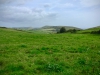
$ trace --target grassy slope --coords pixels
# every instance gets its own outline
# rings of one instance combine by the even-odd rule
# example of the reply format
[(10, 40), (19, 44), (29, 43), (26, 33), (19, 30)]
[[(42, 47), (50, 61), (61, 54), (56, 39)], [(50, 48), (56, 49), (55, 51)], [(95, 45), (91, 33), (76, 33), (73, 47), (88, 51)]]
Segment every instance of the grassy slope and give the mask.
[(49, 32), (53, 33), (57, 33), (61, 28), (61, 27), (65, 27), (67, 31), (68, 30), (71, 29), (82, 30), (80, 28), (69, 26), (45, 26), (40, 29), (44, 30), (46, 32), (50, 31), (48, 32), (51, 33)]
[(58, 30), (62, 27), (65, 27), (66, 29), (67, 30), (72, 29), (76, 29), (80, 30), (80, 28), (69, 26), (45, 26), (41, 28), (46, 29), (54, 29)]
[(40, 33), (44, 34), (43, 33), (47, 34), (52, 33), (57, 33), (60, 29), (61, 27), (65, 27), (67, 31), (68, 30), (71, 29), (82, 30), (80, 28), (69, 26), (44, 26), (40, 28), (35, 28), (27, 27), (23, 27), (19, 28), (21, 27), (17, 28), (14, 28), (14, 29), (26, 31), (31, 33), (35, 33), (42, 34)]
[(100, 37), (99, 35), (81, 34), (36, 34), (24, 32), (12, 30), (13, 29), (6, 29), (0, 28), (0, 75), (99, 75), (100, 73)]
[(100, 30), (100, 26), (96, 26), (98, 27), (89, 28), (81, 31), (78, 33), (91, 33), (92, 31), (96, 31)]
[(35, 29), (27, 31), (29, 32), (39, 34), (45, 34), (56, 33), (51, 30), (53, 29), (41, 29), (33, 30)]
[(100, 26), (96, 26), (98, 27), (95, 27), (87, 29), (88, 30), (100, 30)]

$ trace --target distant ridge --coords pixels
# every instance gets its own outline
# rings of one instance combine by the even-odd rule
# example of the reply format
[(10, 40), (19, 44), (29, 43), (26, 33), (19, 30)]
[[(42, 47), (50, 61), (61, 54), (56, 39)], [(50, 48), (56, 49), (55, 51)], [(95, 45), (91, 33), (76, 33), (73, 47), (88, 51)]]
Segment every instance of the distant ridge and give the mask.
[(42, 33), (40, 32), (45, 33), (57, 33), (60, 29), (61, 27), (65, 27), (67, 31), (68, 30), (70, 29), (83, 30), (80, 28), (69, 26), (44, 26), (39, 28), (27, 27), (14, 27), (14, 29), (18, 30), (22, 30), (30, 32), (34, 32), (32, 33), (36, 32), (37, 34), (37, 32)]
[(97, 27), (94, 27), (86, 29), (87, 30), (96, 30), (100, 29), (100, 26), (95, 26)]
[(60, 29), (61, 27), (65, 27), (67, 29), (65, 30), (74, 29), (79, 30), (78, 33), (91, 33), (92, 31), (96, 31), (100, 30), (100, 26), (93, 27), (86, 29), (83, 30), (83, 29), (75, 27), (69, 26), (44, 26), (39, 28), (27, 27), (16, 27), (10, 28), (4, 27), (0, 27), (0, 29), (10, 29), (10, 30), (14, 29), (15, 30), (28, 32), (33, 33), (44, 33), (42, 34), (47, 33), (45, 34), (52, 33), (57, 33)]
[(95, 26), (97, 27), (93, 27), (80, 31), (80, 33), (89, 33), (93, 32), (98, 31), (100, 30), (100, 26)]
[(72, 29), (81, 30), (83, 29), (75, 27), (69, 26), (43, 26), (42, 29), (47, 29), (55, 31), (59, 31), (61, 27), (65, 27), (66, 29), (67, 30)]
[(61, 27), (65, 27), (67, 30), (72, 29), (82, 29), (80, 28), (79, 28), (71, 26), (44, 26), (41, 28), (45, 29), (52, 28), (56, 29), (60, 29)]

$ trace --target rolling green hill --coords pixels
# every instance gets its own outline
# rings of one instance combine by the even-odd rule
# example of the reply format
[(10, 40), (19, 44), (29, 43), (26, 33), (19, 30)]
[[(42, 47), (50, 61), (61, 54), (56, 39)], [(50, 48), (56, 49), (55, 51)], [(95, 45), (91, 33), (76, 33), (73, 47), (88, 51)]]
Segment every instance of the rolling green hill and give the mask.
[(57, 32), (59, 31), (61, 27), (65, 27), (67, 31), (68, 30), (71, 29), (82, 30), (82, 29), (76, 27), (68, 26), (45, 26), (41, 28), (48, 31)]
[(67, 29), (65, 30), (74, 29), (80, 30), (80, 28), (69, 26), (43, 26), (42, 29), (54, 29), (58, 30), (62, 27), (65, 27)]
[[(84, 34), (89, 33), (93, 32), (91, 31), (96, 31), (100, 30), (100, 26), (90, 28), (86, 29), (76, 28), (78, 27), (66, 26), (44, 26), (40, 28), (24, 27), (19, 27), (11, 28), (19, 31), (23, 31), (31, 33), (43, 34), (56, 33), (60, 30), (61, 27), (65, 27), (67, 31), (68, 30), (73, 29), (80, 30), (76, 32), (79, 33), (86, 33)], [(5, 27), (0, 27), (3, 28), (7, 28)]]
[(86, 29), (86, 30), (95, 31), (100, 30), (100, 26), (96, 26), (98, 27), (94, 27)]
[(60, 29), (61, 27), (65, 27), (67, 31), (68, 30), (70, 29), (83, 30), (81, 29), (76, 27), (68, 26), (44, 26), (40, 28), (35, 28), (27, 27), (23, 27), (19, 28), (21, 27), (17, 28), (14, 28), (14, 29), (27, 31), (29, 32), (38, 33), (48, 33), (46, 34), (51, 33), (57, 33)]
[(82, 30), (78, 33), (91, 33), (91, 32), (100, 30), (100, 26), (96, 26), (98, 27), (94, 27), (83, 30)]
[(5, 28), (0, 28), (0, 75), (99, 75), (100, 73), (100, 37), (99, 35), (85, 34), (38, 34), (30, 33), (22, 31), (18, 31), (13, 29)]

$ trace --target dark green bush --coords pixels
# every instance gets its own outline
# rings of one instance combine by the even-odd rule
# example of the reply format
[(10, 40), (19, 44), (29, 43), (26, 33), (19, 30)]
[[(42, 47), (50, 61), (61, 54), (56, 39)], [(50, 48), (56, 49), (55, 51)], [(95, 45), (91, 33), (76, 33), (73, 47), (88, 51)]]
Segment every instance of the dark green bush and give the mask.
[(66, 32), (66, 28), (64, 27), (63, 26), (60, 30), (60, 33), (65, 33)]
[(74, 33), (76, 33), (77, 30), (75, 29), (70, 29), (68, 30), (67, 31), (67, 32)]
[(91, 34), (100, 34), (100, 30), (96, 31), (92, 31)]

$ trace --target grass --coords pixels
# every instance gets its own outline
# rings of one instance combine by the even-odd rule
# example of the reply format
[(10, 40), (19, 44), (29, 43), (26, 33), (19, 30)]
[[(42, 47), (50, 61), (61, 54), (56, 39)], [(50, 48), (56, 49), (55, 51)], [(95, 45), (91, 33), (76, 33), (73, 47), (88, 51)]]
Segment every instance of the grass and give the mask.
[(98, 27), (89, 28), (84, 30), (82, 30), (77, 33), (81, 33), (86, 34), (88, 33), (89, 34), (94, 31), (99, 31), (100, 30), (100, 26), (96, 26)]
[(16, 30), (0, 28), (0, 75), (100, 75), (100, 35), (84, 34), (39, 34), (29, 33), (21, 31), (16, 31)]

